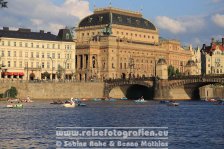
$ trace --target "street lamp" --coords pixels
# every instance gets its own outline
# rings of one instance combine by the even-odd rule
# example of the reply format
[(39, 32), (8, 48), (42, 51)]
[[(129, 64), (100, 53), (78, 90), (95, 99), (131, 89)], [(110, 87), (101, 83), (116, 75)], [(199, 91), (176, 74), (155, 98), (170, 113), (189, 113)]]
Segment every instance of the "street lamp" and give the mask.
[(51, 59), (52, 63), (52, 82), (53, 80), (53, 61), (52, 57), (48, 57)]

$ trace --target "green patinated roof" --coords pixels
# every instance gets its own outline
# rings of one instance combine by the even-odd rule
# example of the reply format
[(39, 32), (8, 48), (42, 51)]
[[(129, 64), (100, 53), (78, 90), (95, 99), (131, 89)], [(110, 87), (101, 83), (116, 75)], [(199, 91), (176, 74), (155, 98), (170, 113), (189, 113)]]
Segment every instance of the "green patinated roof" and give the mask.
[(79, 23), (79, 27), (95, 26), (98, 25), (114, 24), (127, 26), (146, 29), (152, 30), (156, 30), (156, 27), (149, 21), (141, 17), (137, 17), (120, 14), (111, 12), (107, 12), (105, 13), (93, 14), (85, 18)]

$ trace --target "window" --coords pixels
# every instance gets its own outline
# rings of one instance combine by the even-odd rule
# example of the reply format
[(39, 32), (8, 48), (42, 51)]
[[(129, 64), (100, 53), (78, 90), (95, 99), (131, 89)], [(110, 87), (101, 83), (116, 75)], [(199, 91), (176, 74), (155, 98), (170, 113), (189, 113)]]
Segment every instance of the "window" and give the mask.
[(36, 58), (39, 58), (39, 52), (36, 52)]
[(36, 68), (39, 68), (39, 62), (36, 62)]
[(28, 52), (25, 52), (25, 56), (27, 59), (28, 56)]
[(53, 44), (52, 47), (53, 50), (55, 48), (55, 44)]
[(66, 33), (66, 40), (69, 40), (69, 33)]
[(210, 67), (210, 64), (208, 64), (208, 67)]
[(122, 63), (120, 63), (120, 69), (122, 69)]
[(52, 53), (52, 58), (55, 59), (55, 53)]
[(44, 62), (42, 62), (42, 66), (40, 67), (44, 68)]
[(39, 45), (37, 43), (36, 48), (39, 48)]
[(58, 43), (58, 49), (60, 49), (60, 45)]
[(2, 41), (2, 46), (4, 46), (4, 41)]
[(22, 57), (22, 51), (19, 51), (19, 57)]
[(45, 46), (44, 45), (43, 43), (42, 46), (43, 50)]
[(32, 51), (31, 53), (31, 58), (35, 57), (34, 56), (34, 53)]
[(33, 62), (31, 62), (31, 68), (33, 68)]
[(11, 64), (9, 60), (8, 63), (8, 67), (11, 67)]
[(2, 51), (2, 57), (4, 57), (4, 51)]
[(60, 59), (60, 54), (58, 52), (58, 59)]
[(9, 50), (8, 52), (8, 57), (12, 56), (11, 55), (11, 52)]
[(14, 67), (16, 67), (16, 61), (14, 61)]
[(42, 53), (42, 58), (44, 58), (44, 53)]
[(16, 46), (16, 42), (14, 42), (14, 46)]
[(47, 46), (48, 50), (50, 47), (48, 43)]
[(8, 46), (10, 46), (10, 41), (8, 41)]
[(50, 58), (50, 53), (47, 53), (47, 58)]
[(23, 66), (22, 65), (22, 61), (19, 62), (19, 67), (22, 68)]
[(28, 47), (28, 43), (25, 43), (25, 47)]
[(71, 64), (67, 63), (67, 69), (70, 69), (70, 65)]
[(16, 57), (16, 51), (14, 51), (14, 57)]
[(127, 18), (127, 21), (130, 25), (131, 23), (131, 18)]
[(33, 43), (31, 43), (31, 47), (33, 48)]
[(103, 16), (99, 16), (99, 22), (102, 22), (103, 18)]
[(50, 62), (47, 62), (47, 68), (50, 68)]
[(22, 47), (22, 42), (19, 43), (20, 47)]

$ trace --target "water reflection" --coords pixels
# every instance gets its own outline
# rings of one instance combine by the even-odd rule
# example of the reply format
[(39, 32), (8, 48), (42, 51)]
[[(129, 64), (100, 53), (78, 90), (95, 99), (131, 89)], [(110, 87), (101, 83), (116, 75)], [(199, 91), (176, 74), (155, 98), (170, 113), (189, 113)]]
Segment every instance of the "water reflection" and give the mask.
[(224, 110), (224, 106), (219, 106), (204, 102), (189, 101), (181, 102), (180, 107), (170, 107), (155, 101), (150, 101), (143, 104), (137, 104), (132, 101), (112, 102), (87, 102), (88, 106), (69, 109), (64, 108), (59, 105), (50, 105), (50, 101), (41, 101), (30, 104), (26, 104), (24, 109), (10, 109), (4, 108), (5, 104), (1, 102), (0, 105), (0, 142), (1, 148), (55, 148), (55, 137), (56, 127), (92, 126), (123, 127), (139, 127), (143, 126), (148, 127), (169, 127), (169, 148), (176, 149), (196, 149), (194, 148), (201, 149), (208, 148), (223, 149), (224, 147), (224, 140), (223, 142), (224, 130), (223, 128), (224, 120), (223, 114)]

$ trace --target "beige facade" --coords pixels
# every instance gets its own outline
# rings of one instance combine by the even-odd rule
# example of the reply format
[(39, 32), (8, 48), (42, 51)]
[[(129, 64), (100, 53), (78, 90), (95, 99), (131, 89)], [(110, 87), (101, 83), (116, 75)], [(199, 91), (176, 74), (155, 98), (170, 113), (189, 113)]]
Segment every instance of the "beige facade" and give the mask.
[(210, 46), (207, 46), (204, 44), (201, 50), (202, 52), (201, 59), (202, 57), (202, 70), (203, 74), (223, 74), (224, 72), (224, 39), (223, 37), (221, 42), (215, 42), (213, 39)]
[(141, 13), (134, 12), (108, 7), (110, 8), (96, 9), (93, 15), (88, 16), (81, 21), (76, 29), (77, 40), (76, 47), (77, 52), (76, 57), (77, 79), (82, 80), (95, 79), (99, 79), (139, 77), (150, 77), (156, 75), (156, 64), (159, 58), (165, 58), (169, 65), (172, 65), (177, 68), (182, 72), (184, 72), (184, 67), (187, 62), (192, 56), (191, 52), (182, 48), (180, 42), (175, 40), (160, 40), (158, 29), (149, 21), (143, 18)]
[[(75, 42), (70, 40), (67, 33), (66, 35), (67, 40), (61, 36), (61, 40), (58, 36), (53, 35), (50, 33), (44, 33), (44, 31), (40, 31), (40, 33), (36, 33), (26, 29), (27, 30), (20, 29), (17, 31), (11, 31), (5, 28), (0, 31), (0, 49), (1, 79), (19, 79), (23, 80), (46, 79), (72, 79), (73, 75), (75, 72)], [(65, 30), (61, 30), (61, 35), (63, 35)]]

